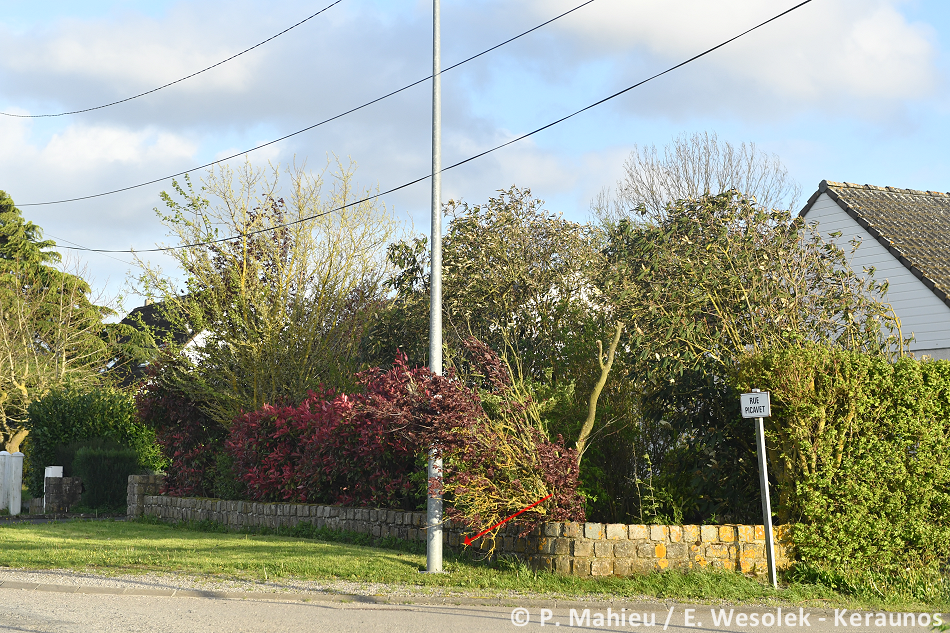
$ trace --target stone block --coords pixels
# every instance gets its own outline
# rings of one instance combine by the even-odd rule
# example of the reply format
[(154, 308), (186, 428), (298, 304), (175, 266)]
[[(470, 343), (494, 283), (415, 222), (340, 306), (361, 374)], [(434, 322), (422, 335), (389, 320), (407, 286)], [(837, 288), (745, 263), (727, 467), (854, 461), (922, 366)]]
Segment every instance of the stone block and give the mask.
[(669, 538), (670, 542), (677, 543), (683, 541), (683, 530), (682, 526), (669, 526)]
[(553, 551), (555, 555), (561, 556), (566, 555), (570, 555), (571, 551), (571, 539), (559, 537), (554, 540), (554, 547)]
[(630, 560), (625, 558), (614, 558), (614, 575), (619, 576), (630, 576), (633, 572), (633, 567)]
[(740, 553), (740, 558), (746, 559), (747, 558), (757, 558), (765, 561), (766, 558), (765, 553), (765, 547), (763, 544), (747, 543), (742, 543)]
[(679, 560), (684, 560), (688, 558), (688, 549), (686, 543), (671, 543), (666, 546), (666, 554), (667, 558)]
[(645, 558), (649, 559), (655, 557), (655, 548), (654, 544), (648, 543), (640, 543), (637, 547), (637, 556), (640, 558)]
[(640, 524), (628, 525), (628, 538), (632, 540), (645, 540), (649, 538), (649, 531), (648, 526)]
[(613, 559), (596, 559), (591, 562), (591, 576), (608, 576), (613, 574)]
[(538, 547), (540, 553), (549, 555), (554, 553), (554, 545), (556, 539), (548, 537), (542, 537), (538, 539)]
[(736, 534), (736, 526), (727, 526), (719, 526), (719, 540), (726, 543), (731, 543), (737, 541)]
[(593, 542), (588, 540), (577, 539), (573, 540), (572, 553), (574, 557), (591, 557), (593, 554)]
[(702, 542), (708, 543), (717, 542), (719, 537), (719, 533), (718, 526), (703, 525), (700, 528)]
[(614, 555), (618, 558), (634, 558), (637, 554), (637, 548), (638, 544), (635, 542), (626, 540), (615, 543), (614, 548)]
[(659, 558), (655, 560), (655, 570), (659, 571), (663, 571), (669, 568), (670, 564), (669, 560), (665, 558)]
[(729, 546), (718, 543), (714, 543), (706, 546), (705, 551), (705, 557), (708, 559), (725, 559), (729, 558)]
[(628, 532), (627, 525), (623, 524), (607, 524), (605, 530), (606, 538), (609, 540), (614, 540), (627, 539), (627, 534)]
[(584, 538), (589, 539), (604, 539), (604, 525), (600, 523), (585, 523), (584, 528)]
[(570, 575), (572, 570), (572, 558), (569, 556), (555, 556), (553, 562), (553, 572), (559, 575)]
[(609, 541), (594, 541), (594, 554), (596, 558), (614, 557), (614, 543)]
[(737, 528), (738, 541), (742, 543), (752, 543), (755, 539), (755, 530), (753, 526), (749, 525), (739, 525)]
[(650, 525), (650, 540), (658, 542), (666, 542), (668, 535), (668, 526), (660, 525)]
[(580, 538), (582, 535), (581, 524), (574, 522), (566, 522), (562, 524), (563, 528), (563, 536), (571, 538)]
[(522, 537), (523, 538), (516, 538), (514, 542), (514, 549), (515, 553), (525, 553), (527, 549), (527, 539)]
[(591, 575), (591, 566), (590, 559), (583, 557), (574, 557), (572, 560), (572, 574), (575, 576), (585, 577)]
[(553, 571), (554, 557), (549, 555), (543, 555), (536, 558), (533, 566), (535, 570), (549, 572)]
[(526, 552), (530, 554), (534, 554), (538, 553), (539, 549), (539, 542), (538, 538), (534, 536), (527, 537), (526, 548)]
[[(765, 529), (763, 525), (754, 525), (755, 536), (754, 537), (755, 541), (760, 541), (764, 542), (766, 537), (765, 534)], [(774, 537), (774, 531), (773, 534)]]
[(557, 522), (551, 523), (545, 523), (543, 526), (543, 535), (546, 537), (558, 537), (561, 535), (562, 525), (564, 524)]

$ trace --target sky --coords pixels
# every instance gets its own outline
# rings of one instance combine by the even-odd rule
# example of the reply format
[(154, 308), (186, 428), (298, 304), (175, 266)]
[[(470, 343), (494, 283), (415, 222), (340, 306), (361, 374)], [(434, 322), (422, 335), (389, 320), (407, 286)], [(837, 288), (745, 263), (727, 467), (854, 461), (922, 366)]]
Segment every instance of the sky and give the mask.
[[(801, 207), (822, 179), (950, 192), (948, 57), (950, 3), (940, 0), (813, 0), (809, 4), (699, 60), (543, 132), (443, 174), (443, 198), (478, 203), (513, 185), (530, 188), (549, 210), (579, 222), (588, 221), (591, 200), (623, 177), (623, 163), (635, 147), (663, 146), (682, 133), (711, 132), (736, 145), (745, 142), (779, 158), (802, 189)], [(133, 101), (72, 116), (33, 118), (0, 116), (0, 188), (60, 246), (142, 250), (168, 240), (155, 211), (170, 180), (90, 200), (32, 207), (36, 203), (98, 194), (189, 170), (197, 181), (204, 173), (196, 167), (299, 130), (431, 74), (432, 3), (412, 0), (343, 0), (297, 28), (213, 70)], [(685, 60), (795, 5), (797, 0), (597, 0), (514, 42), (444, 74), (442, 79), (443, 165), (452, 164), (548, 123)], [(330, 4), (333, 0), (266, 2), (259, 0), (0, 0), (0, 113), (39, 115), (93, 107), (155, 88), (216, 63), (270, 37)], [(231, 160), (232, 165), (304, 162), (319, 172), (333, 156), (356, 162), (359, 183), (386, 190), (429, 174), (431, 161), (431, 84), (426, 83), (305, 133)], [(442, 62), (444, 68), (581, 4), (583, 0), (441, 0)], [(127, 282), (135, 273), (131, 255), (63, 251), (107, 300), (121, 294), (124, 311), (143, 303)], [(383, 198), (407, 232), (429, 232), (430, 187), (426, 180)], [(174, 266), (167, 256), (142, 255), (172, 274)]]

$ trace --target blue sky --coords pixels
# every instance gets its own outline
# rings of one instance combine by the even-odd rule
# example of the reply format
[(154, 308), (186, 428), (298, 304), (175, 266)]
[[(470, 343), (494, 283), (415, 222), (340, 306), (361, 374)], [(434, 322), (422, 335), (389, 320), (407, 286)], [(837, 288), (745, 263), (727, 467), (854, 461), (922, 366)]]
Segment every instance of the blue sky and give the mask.
[[(779, 156), (803, 190), (801, 205), (822, 179), (950, 191), (947, 36), (950, 31), (950, 4), (936, 0), (814, 0), (811, 4), (714, 54), (542, 134), (443, 176), (444, 197), (478, 202), (513, 184), (530, 187), (552, 210), (583, 222), (592, 197), (621, 178), (623, 162), (634, 146), (663, 145), (677, 134), (710, 131), (733, 143), (749, 142)], [(0, 119), (0, 186), (20, 204), (87, 195), (176, 172), (291, 132), (429, 74), (430, 64), (430, 2), (345, 0), (321, 16), (229, 64), (148, 97), (93, 113), (52, 119)], [(446, 74), (443, 80), (444, 161), (448, 164), (548, 122), (689, 57), (795, 4), (792, 0), (598, 0), (520, 41)], [(276, 33), (331, 2), (224, 0), (39, 2), (0, 0), (0, 111), (29, 114), (88, 107), (155, 87), (211, 64)], [(307, 158), (310, 166), (321, 167), (330, 152), (359, 162), (358, 180), (386, 189), (427, 173), (429, 161), (429, 85), (422, 85), (344, 119), (249, 156), (256, 163)], [(146, 248), (163, 239), (164, 231), (152, 212), (168, 182), (87, 202), (23, 208), (25, 214), (57, 239), (100, 248)], [(532, 27), (582, 0), (442, 0), (444, 66)], [(428, 225), (428, 184), (422, 183), (385, 199), (405, 223), (424, 231)], [(95, 286), (110, 295), (122, 291), (129, 257), (83, 256)]]

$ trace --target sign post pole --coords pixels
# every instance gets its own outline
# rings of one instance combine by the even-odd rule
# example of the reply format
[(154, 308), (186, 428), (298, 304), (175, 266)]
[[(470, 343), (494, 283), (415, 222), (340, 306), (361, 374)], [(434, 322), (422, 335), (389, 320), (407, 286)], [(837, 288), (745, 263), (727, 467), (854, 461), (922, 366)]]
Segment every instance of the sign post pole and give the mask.
[(744, 418), (754, 417), (755, 421), (758, 462), (765, 536), (765, 543), (769, 580), (773, 587), (777, 589), (777, 580), (769, 487), (764, 429), (764, 417), (770, 416), (770, 400), (768, 392), (762, 392), (758, 389), (753, 389), (751, 393), (741, 395), (742, 414)]

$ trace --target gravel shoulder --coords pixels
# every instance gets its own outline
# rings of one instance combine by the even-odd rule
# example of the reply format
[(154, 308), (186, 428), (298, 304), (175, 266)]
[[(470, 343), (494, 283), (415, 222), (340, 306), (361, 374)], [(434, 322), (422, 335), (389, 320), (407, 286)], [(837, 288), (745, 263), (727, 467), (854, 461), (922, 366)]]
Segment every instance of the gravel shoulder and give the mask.
[(202, 576), (183, 573), (137, 573), (133, 574), (81, 572), (70, 570), (43, 570), (0, 568), (0, 588), (23, 588), (27, 585), (39, 585), (38, 590), (59, 592), (118, 593), (129, 595), (185, 595), (192, 597), (201, 594), (213, 597), (334, 602), (354, 602), (388, 604), (526, 605), (558, 606), (625, 603), (662, 604), (669, 602), (645, 596), (614, 598), (601, 594), (581, 595), (537, 594), (526, 592), (451, 588), (330, 580), (311, 581), (288, 579), (261, 581), (213, 576)]

